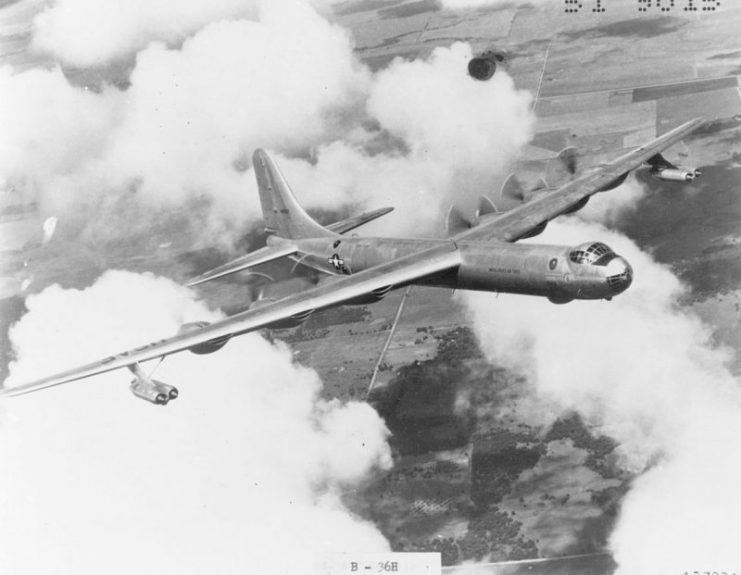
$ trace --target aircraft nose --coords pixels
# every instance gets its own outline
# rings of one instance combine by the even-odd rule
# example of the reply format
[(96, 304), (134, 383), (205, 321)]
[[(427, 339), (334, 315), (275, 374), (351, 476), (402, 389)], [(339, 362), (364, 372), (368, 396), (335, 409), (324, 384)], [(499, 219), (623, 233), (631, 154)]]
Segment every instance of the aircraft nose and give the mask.
[(621, 256), (616, 256), (607, 264), (605, 272), (607, 285), (614, 296), (623, 292), (631, 285), (633, 278), (633, 270), (629, 263)]

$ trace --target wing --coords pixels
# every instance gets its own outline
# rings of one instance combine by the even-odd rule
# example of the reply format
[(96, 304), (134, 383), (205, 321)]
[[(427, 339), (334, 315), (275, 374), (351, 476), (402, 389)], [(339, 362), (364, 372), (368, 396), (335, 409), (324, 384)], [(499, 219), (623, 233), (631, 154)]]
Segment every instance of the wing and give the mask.
[(337, 305), (382, 288), (399, 287), (426, 276), (457, 267), (460, 263), (460, 255), (454, 243), (450, 242), (409, 255), (351, 275), (333, 279), (316, 287), (257, 308), (248, 310), (202, 328), (177, 335), (171, 338), (158, 341), (61, 373), (36, 381), (0, 390), (0, 396), (11, 396), (20, 395), (110, 371), (135, 365), (141, 362), (173, 354), (207, 342), (217, 341), (270, 326), (285, 320), (308, 317), (313, 311)]
[(606, 187), (627, 172), (641, 166), (645, 162), (666, 148), (672, 145), (700, 127), (705, 121), (701, 118), (696, 118), (670, 131), (658, 138), (602, 166), (595, 171), (581, 176), (553, 191), (509, 211), (486, 219), (480, 225), (456, 235), (455, 240), (497, 240), (514, 242), (530, 231), (566, 212), (581, 201)]

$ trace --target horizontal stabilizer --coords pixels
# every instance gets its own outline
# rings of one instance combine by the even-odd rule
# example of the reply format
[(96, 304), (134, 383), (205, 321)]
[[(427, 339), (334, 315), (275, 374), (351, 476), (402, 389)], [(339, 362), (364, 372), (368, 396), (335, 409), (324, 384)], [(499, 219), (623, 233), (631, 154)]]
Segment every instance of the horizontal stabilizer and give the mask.
[(186, 285), (190, 287), (201, 284), (205, 282), (248, 269), (255, 266), (287, 256), (291, 255), (297, 252), (297, 247), (291, 244), (277, 246), (267, 246), (242, 256), (209, 271), (189, 281)]
[(327, 226), (326, 229), (339, 234), (343, 234), (393, 211), (394, 207), (387, 207), (365, 213), (336, 222)]

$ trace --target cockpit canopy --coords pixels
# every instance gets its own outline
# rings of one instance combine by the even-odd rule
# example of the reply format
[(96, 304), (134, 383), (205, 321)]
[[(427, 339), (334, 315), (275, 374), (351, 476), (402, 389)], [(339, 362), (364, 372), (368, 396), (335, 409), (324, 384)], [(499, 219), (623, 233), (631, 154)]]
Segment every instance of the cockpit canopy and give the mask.
[(600, 242), (593, 242), (579, 245), (570, 252), (569, 257), (570, 261), (579, 264), (604, 266), (616, 256), (615, 252), (608, 246)]

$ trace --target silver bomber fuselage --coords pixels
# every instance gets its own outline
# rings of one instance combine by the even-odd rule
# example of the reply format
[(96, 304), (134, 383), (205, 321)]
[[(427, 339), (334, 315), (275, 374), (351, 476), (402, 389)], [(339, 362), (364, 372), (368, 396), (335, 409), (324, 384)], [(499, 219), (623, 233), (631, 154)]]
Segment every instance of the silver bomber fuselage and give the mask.
[[(302, 254), (296, 260), (310, 267), (336, 274), (351, 274), (430, 247), (447, 243), (455, 245), (461, 255), (461, 264), (455, 269), (418, 280), (413, 283), (450, 288), (543, 296), (556, 303), (564, 303), (573, 299), (609, 299), (628, 288), (632, 280), (632, 270), (626, 261), (602, 244), (585, 244), (576, 248), (554, 245), (455, 241), (448, 239), (405, 239), (345, 237), (341, 238), (294, 240)], [(585, 253), (588, 245), (599, 245), (608, 250), (597, 263), (588, 260), (578, 262), (573, 253)]]

